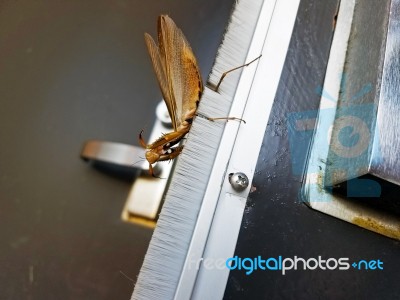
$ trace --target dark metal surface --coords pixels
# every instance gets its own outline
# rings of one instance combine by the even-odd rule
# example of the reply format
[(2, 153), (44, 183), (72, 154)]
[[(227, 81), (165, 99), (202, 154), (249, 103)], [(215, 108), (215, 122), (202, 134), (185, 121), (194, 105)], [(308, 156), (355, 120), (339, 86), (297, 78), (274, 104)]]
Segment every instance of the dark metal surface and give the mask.
[(368, 231), (310, 209), (301, 203), (300, 192), (302, 181), (302, 168), (305, 164), (307, 152), (312, 134), (306, 135), (299, 134), (295, 149), (290, 148), (289, 138), (290, 134), (287, 124), (288, 116), (292, 113), (315, 111), (318, 109), (320, 96), (316, 91), (318, 87), (323, 85), (325, 71), (330, 48), (338, 1), (334, 0), (324, 1), (303, 0), (300, 5), (298, 16), (280, 84), (259, 158), (253, 185), (257, 189), (249, 197), (235, 254), (241, 258), (268, 257), (302, 257), (306, 259), (321, 256), (327, 258), (349, 257), (350, 261), (364, 259), (380, 259), (384, 264), (384, 270), (359, 271), (352, 268), (346, 271), (302, 270), (292, 271), (283, 276), (279, 271), (257, 270), (247, 276), (243, 270), (231, 271), (224, 299), (399, 299), (400, 289), (398, 283), (400, 259), (399, 253), (400, 247), (399, 242)]
[(156, 33), (156, 17), (162, 13), (169, 13), (184, 31), (198, 57), (203, 77), (207, 78), (232, 6), (232, 0), (214, 1), (49, 1), (0, 1), (0, 217), (1, 221), (0, 232), (0, 299), (129, 299), (134, 285), (120, 271), (135, 280), (143, 259), (152, 231), (148, 229), (121, 222), (120, 215), (132, 182), (89, 167), (78, 156), (85, 140), (98, 139), (138, 145), (137, 134), (142, 128), (150, 130), (154, 121), (155, 108), (161, 97), (143, 39), (143, 32)]

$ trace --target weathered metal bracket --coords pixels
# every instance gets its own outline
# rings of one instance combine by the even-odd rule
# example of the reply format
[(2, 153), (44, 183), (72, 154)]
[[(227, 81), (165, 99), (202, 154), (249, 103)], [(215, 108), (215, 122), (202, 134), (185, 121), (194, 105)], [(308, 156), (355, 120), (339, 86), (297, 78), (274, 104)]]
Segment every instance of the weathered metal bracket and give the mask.
[[(138, 175), (135, 179), (129, 194), (124, 208), (122, 214), (122, 220), (129, 221), (151, 227), (155, 227), (155, 221), (162, 204), (163, 198), (173, 164), (171, 163), (156, 164), (154, 167), (155, 174), (161, 178), (156, 178), (149, 176), (148, 169), (148, 162), (144, 159), (145, 155), (145, 149), (136, 146), (106, 141), (90, 140), (85, 143), (81, 152), (81, 158), (87, 161), (111, 165), (116, 168), (137, 170)], [(166, 107), (163, 100), (158, 105), (156, 111), (157, 117), (149, 138), (152, 141), (158, 138), (167, 131), (171, 130), (172, 124)], [(141, 160), (142, 158), (143, 162), (135, 163)]]
[[(389, 237), (400, 240), (400, 206), (395, 196), (400, 191), (399, 160), (400, 137), (398, 133), (400, 122), (398, 116), (400, 110), (399, 91), (400, 71), (400, 47), (399, 30), (400, 0), (384, 1), (371, 5), (359, 0), (342, 0), (326, 74), (324, 86), (321, 90), (321, 102), (307, 168), (303, 196), (305, 202), (312, 208)], [(300, 117), (293, 122), (293, 128), (309, 121)]]

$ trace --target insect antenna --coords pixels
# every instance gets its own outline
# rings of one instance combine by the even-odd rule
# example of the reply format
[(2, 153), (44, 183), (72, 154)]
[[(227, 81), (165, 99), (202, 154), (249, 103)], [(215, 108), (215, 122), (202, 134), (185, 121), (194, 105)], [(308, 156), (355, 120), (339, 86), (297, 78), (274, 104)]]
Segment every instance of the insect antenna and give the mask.
[(229, 70), (225, 72), (224, 72), (220, 78), (219, 82), (215, 85), (211, 83), (207, 82), (207, 86), (212, 90), (216, 92), (218, 92), (218, 90), (223, 80), (226, 76), (228, 74), (232, 72), (241, 68), (247, 67), (248, 66), (257, 60), (261, 58), (262, 54), (258, 56), (258, 57), (247, 63)]
[(138, 157), (141, 159), (130, 165), (133, 167), (137, 164), (146, 160), (145, 159), (144, 157)]
[(132, 278), (125, 274), (123, 271), (119, 270), (119, 273), (125, 277), (127, 279), (133, 283), (135, 282)]

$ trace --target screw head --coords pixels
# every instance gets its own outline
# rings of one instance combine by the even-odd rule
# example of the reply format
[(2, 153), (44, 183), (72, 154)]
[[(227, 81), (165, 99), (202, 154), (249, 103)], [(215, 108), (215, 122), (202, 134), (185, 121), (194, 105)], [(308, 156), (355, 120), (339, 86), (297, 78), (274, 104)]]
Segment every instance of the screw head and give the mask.
[(235, 172), (237, 173), (230, 173), (229, 176), (229, 181), (233, 189), (237, 191), (241, 191), (245, 190), (248, 186), (249, 184), (249, 180), (245, 173), (239, 172)]

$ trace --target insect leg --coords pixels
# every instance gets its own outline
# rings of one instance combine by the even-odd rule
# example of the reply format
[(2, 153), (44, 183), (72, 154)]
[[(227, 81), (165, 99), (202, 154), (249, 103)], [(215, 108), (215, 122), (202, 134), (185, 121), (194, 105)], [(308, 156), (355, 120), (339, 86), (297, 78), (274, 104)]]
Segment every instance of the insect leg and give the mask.
[(188, 132), (189, 128), (185, 128), (182, 130), (176, 131), (165, 134), (155, 141), (154, 143), (147, 145), (146, 146), (147, 149), (153, 149), (158, 147), (163, 146), (169, 143), (171, 143), (175, 144), (181, 140), (186, 134)]
[(142, 133), (145, 131), (142, 129), (139, 134), (139, 141), (140, 145), (144, 148), (148, 148), (145, 146), (147, 146), (142, 136)]
[(175, 139), (168, 142), (164, 145), (163, 144), (163, 149), (166, 149), (164, 150), (168, 149), (177, 144), (183, 139), (183, 136), (180, 137)]
[(198, 113), (196, 113), (196, 116), (198, 116), (206, 119), (213, 122), (213, 121), (220, 120), (227, 120), (225, 121), (234, 120), (239, 121), (245, 123), (246, 123), (246, 121), (240, 118), (236, 117), (208, 117)]
[(209, 88), (216, 92), (218, 92), (218, 90), (223, 80), (226, 76), (228, 74), (235, 70), (249, 66), (252, 63), (261, 58), (262, 55), (259, 55), (258, 57), (249, 62), (245, 64), (234, 68), (227, 71), (223, 73), (219, 81), (216, 86), (213, 84), (208, 82), (207, 84)]
[(178, 147), (168, 149), (166, 153), (166, 154), (161, 155), (158, 161), (164, 161), (171, 160), (175, 158), (182, 152), (183, 148), (183, 146), (176, 146)]
[(154, 175), (154, 171), (152, 166), (153, 165), (149, 163), (149, 174), (153, 177), (159, 178), (158, 177)]
[(166, 179), (161, 177), (160, 177), (155, 174), (154, 169), (152, 165), (152, 164), (149, 163), (149, 175), (155, 178), (162, 179)]
[[(157, 162), (163, 161), (172, 160), (178, 156), (182, 151), (183, 150), (183, 146), (179, 146), (174, 148), (169, 148), (166, 152), (166, 153), (159, 156)], [(153, 167), (151, 163), (149, 163), (149, 174), (153, 177), (162, 179), (162, 178), (155, 175)]]

